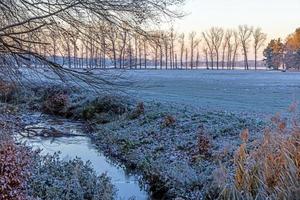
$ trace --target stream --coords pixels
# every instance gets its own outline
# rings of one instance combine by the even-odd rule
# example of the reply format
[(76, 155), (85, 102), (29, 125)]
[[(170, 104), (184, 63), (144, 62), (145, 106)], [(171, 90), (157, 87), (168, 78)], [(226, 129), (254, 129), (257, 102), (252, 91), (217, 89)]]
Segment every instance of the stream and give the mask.
[(94, 169), (98, 175), (105, 173), (110, 177), (117, 190), (117, 199), (123, 200), (132, 199), (140, 200), (149, 199), (149, 195), (139, 182), (140, 177), (127, 171), (125, 168), (118, 165), (111, 160), (96, 149), (89, 137), (83, 137), (84, 134), (83, 129), (83, 123), (56, 117), (45, 115), (39, 113), (27, 114), (22, 116), (22, 120), (30, 127), (39, 127), (54, 128), (64, 133), (69, 133), (73, 135), (79, 135), (81, 136), (48, 138), (43, 137), (19, 138), (19, 139), (35, 149), (42, 149), (42, 155), (51, 154), (59, 151), (61, 158), (66, 160), (73, 159), (77, 157), (80, 158), (84, 161), (90, 161)]

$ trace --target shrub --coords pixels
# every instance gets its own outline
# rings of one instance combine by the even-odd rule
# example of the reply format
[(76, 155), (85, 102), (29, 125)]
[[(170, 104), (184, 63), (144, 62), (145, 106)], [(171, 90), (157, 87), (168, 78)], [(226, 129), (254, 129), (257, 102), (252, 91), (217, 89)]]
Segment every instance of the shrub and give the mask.
[(67, 161), (62, 161), (59, 156), (59, 154), (53, 154), (55, 155), (42, 156), (38, 156), (35, 160), (35, 169), (33, 170), (33, 174), (30, 179), (30, 193), (33, 197), (43, 199), (60, 199), (64, 200), (71, 199), (80, 199), (103, 200), (110, 200), (115, 198), (116, 191), (109, 178), (104, 174), (97, 176), (93, 170), (89, 162), (85, 163), (80, 159), (77, 158), (73, 160)]
[(130, 118), (128, 119), (137, 119), (137, 118), (145, 113), (144, 103), (143, 102), (139, 102), (141, 103), (138, 103), (135, 109), (130, 113), (128, 117)]
[(199, 127), (198, 140), (198, 150), (199, 154), (205, 157), (207, 157), (211, 155), (211, 149), (212, 145), (211, 141), (208, 136), (204, 133), (204, 129), (203, 126), (201, 126)]
[(26, 184), (30, 174), (31, 155), (30, 151), (23, 146), (19, 145), (16, 145), (12, 139), (6, 136), (5, 140), (0, 140), (0, 199), (5, 200), (9, 200), (13, 199), (20, 200), (25, 200), (29, 198), (26, 193)]
[(102, 98), (98, 98), (91, 102), (87, 103), (84, 107), (82, 111), (82, 118), (86, 120), (98, 120), (98, 122), (103, 123), (107, 123), (113, 120), (115, 117), (123, 114), (128, 110), (126, 105), (115, 97), (105, 96), (107, 97)]
[(164, 118), (163, 125), (165, 127), (169, 127), (173, 126), (176, 122), (176, 120), (173, 116), (169, 115), (168, 115)]
[(243, 143), (239, 148), (236, 153), (234, 160), (236, 168), (234, 178), (234, 183), (231, 187), (224, 190), (222, 196), (227, 199), (295, 199), (299, 199), (300, 193), (300, 127), (295, 117), (288, 121), (282, 120), (278, 114), (271, 119), (275, 126), (273, 129), (266, 129), (263, 140), (260, 143), (257, 148), (249, 150), (247, 148), (248, 131), (246, 130), (241, 134)]
[(6, 102), (12, 102), (10, 101), (14, 100), (14, 96), (16, 91), (16, 87), (12, 84), (2, 81), (0, 81), (0, 101), (4, 102), (8, 103)]
[(50, 91), (46, 94), (45, 94), (42, 108), (43, 112), (50, 114), (59, 115), (67, 115), (69, 102), (68, 94), (65, 91), (61, 90), (50, 89)]

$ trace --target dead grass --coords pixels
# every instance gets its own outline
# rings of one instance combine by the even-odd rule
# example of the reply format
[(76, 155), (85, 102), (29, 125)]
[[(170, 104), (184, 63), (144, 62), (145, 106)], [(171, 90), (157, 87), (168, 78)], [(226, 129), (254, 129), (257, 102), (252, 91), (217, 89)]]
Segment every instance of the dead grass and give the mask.
[(176, 122), (176, 120), (173, 116), (169, 115), (165, 116), (163, 123), (163, 127), (169, 127), (173, 126)]
[(210, 157), (211, 153), (212, 143), (210, 139), (207, 135), (208, 134), (205, 134), (203, 126), (200, 126), (198, 132), (198, 153), (202, 156), (206, 157)]
[[(255, 149), (248, 149), (247, 146), (249, 134), (248, 130), (242, 131), (241, 138), (243, 143), (236, 152), (234, 159), (235, 166), (234, 183), (224, 189), (221, 196), (221, 199), (285, 199), (294, 200), (299, 199), (300, 195), (300, 130), (299, 121), (295, 116), (295, 114), (288, 120), (282, 119), (278, 113), (272, 119), (275, 128), (268, 128), (265, 130), (263, 139)], [(289, 108), (291, 112), (295, 113), (295, 104)]]

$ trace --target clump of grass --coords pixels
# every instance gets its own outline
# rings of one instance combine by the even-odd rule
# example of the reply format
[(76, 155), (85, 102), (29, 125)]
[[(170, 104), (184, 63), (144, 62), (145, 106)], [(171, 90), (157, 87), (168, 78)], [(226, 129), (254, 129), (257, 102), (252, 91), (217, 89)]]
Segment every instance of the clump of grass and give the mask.
[(136, 107), (128, 116), (129, 119), (136, 119), (145, 113), (145, 109), (144, 104), (145, 103), (142, 102), (138, 103)]
[(192, 156), (191, 159), (192, 162), (198, 162), (204, 159), (208, 159), (212, 158), (212, 141), (208, 134), (205, 131), (203, 125), (200, 125), (198, 128), (197, 137), (197, 141), (196, 148), (192, 150), (191, 155)]
[(209, 157), (211, 154), (212, 143), (209, 137), (205, 134), (203, 126), (201, 126), (199, 127), (198, 136), (198, 145), (197, 143), (198, 151), (199, 155), (206, 157)]
[(163, 127), (169, 127), (173, 126), (176, 122), (176, 120), (173, 116), (169, 115), (165, 116), (163, 123)]
[[(243, 143), (236, 152), (234, 159), (235, 167), (234, 182), (231, 186), (224, 189), (222, 193), (222, 198), (227, 199), (299, 199), (300, 193), (300, 128), (299, 123), (296, 117), (291, 117), (291, 119), (287, 120), (282, 119), (279, 114), (271, 118), (275, 128), (266, 128), (263, 139), (255, 149), (248, 150), (247, 146), (249, 131), (247, 130), (243, 131), (241, 135)], [(294, 112), (296, 108), (292, 108), (290, 111)]]

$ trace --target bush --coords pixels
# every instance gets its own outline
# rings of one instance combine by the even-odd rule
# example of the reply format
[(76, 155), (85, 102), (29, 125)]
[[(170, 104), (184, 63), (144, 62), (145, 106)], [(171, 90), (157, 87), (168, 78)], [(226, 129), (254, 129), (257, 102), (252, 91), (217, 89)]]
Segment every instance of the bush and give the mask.
[(173, 126), (176, 122), (176, 120), (173, 116), (169, 115), (168, 115), (164, 118), (163, 125), (165, 127), (169, 127)]
[(68, 95), (65, 91), (61, 90), (51, 89), (44, 95), (43, 100), (42, 111), (49, 114), (60, 115), (64, 115), (64, 116), (68, 115), (68, 110), (69, 100)]
[(13, 101), (14, 99), (15, 94), (16, 90), (16, 87), (12, 84), (2, 81), (0, 81), (0, 101), (7, 103)]
[(26, 192), (26, 184), (30, 174), (31, 154), (29, 150), (23, 146), (19, 145), (16, 145), (12, 139), (6, 136), (5, 140), (0, 140), (0, 199), (5, 200), (9, 200), (13, 199), (20, 200), (24, 200), (29, 198)]
[(107, 97), (102, 98), (98, 98), (91, 102), (87, 103), (84, 107), (82, 111), (82, 118), (85, 120), (95, 120), (99, 122), (100, 123), (106, 123), (110, 122), (117, 116), (119, 116), (125, 113), (128, 109), (126, 105), (115, 97), (105, 96)]
[(133, 120), (134, 119), (136, 119), (145, 113), (144, 103), (143, 102), (139, 102), (141, 103), (138, 103), (135, 109), (130, 113), (128, 117)]
[(288, 121), (281, 119), (279, 115), (272, 118), (275, 128), (271, 129), (266, 129), (263, 140), (260, 143), (257, 148), (250, 150), (247, 149), (248, 135), (249, 134), (247, 130), (242, 133), (241, 136), (243, 143), (237, 151), (234, 160), (236, 168), (234, 178), (234, 184), (224, 190), (222, 196), (227, 199), (299, 199), (300, 193), (300, 127), (298, 121), (294, 117)]
[(35, 160), (35, 169), (33, 170), (33, 174), (30, 180), (30, 193), (33, 197), (43, 199), (60, 199), (64, 200), (71, 199), (80, 199), (103, 200), (110, 200), (115, 198), (116, 191), (109, 178), (104, 174), (98, 177), (93, 170), (90, 163), (85, 163), (81, 160), (77, 158), (73, 160), (67, 161), (61, 161), (58, 154), (53, 155), (43, 156), (38, 156)]
[(199, 154), (205, 157), (209, 157), (211, 154), (212, 143), (208, 136), (205, 134), (203, 126), (201, 126), (199, 127), (198, 138), (198, 150)]

